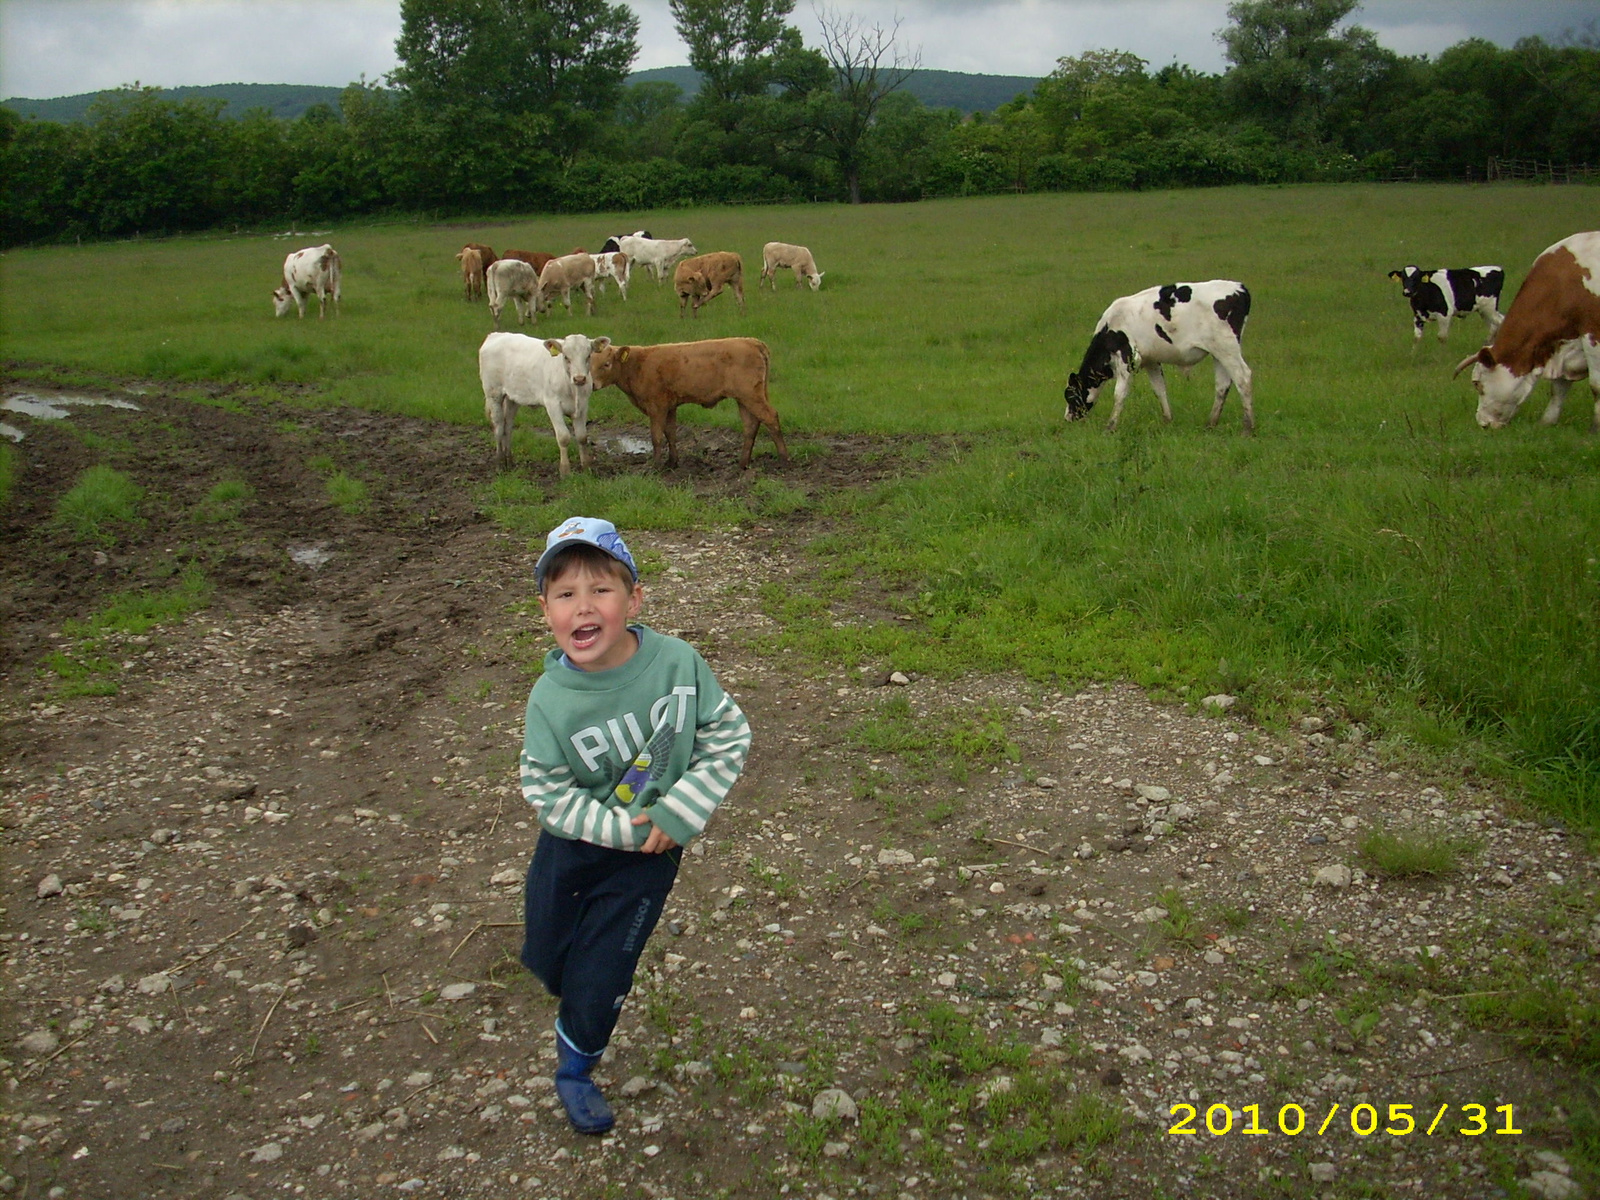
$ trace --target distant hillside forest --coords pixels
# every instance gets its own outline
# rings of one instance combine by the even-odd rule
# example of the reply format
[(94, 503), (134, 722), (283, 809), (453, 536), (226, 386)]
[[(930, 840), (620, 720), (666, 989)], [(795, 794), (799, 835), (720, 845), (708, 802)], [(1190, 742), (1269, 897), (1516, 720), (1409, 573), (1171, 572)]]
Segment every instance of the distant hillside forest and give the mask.
[[(286, 120), (299, 118), (316, 105), (328, 105), (338, 112), (342, 88), (310, 85), (238, 83), (158, 89), (161, 100), (176, 102), (191, 99), (223, 101), (220, 117), (237, 120), (253, 109), (265, 109), (271, 116)], [(962, 113), (989, 112), (1031, 90), (1040, 81), (1034, 77), (978, 74), (922, 69), (912, 72), (903, 88), (929, 108), (953, 107)], [(71, 123), (91, 120), (91, 109), (105, 92), (92, 92), (48, 99), (8, 98), (0, 104), (24, 118)], [(626, 84), (668, 82), (681, 88), (684, 99), (691, 99), (700, 91), (701, 77), (692, 67), (682, 66), (636, 71), (627, 76)]]
[(1492, 159), (1600, 165), (1600, 51), (1590, 38), (1524, 39), (1508, 50), (1474, 38), (1432, 57), (1398, 56), (1350, 18), (1355, 0), (1238, 0), (1220, 34), (1229, 67), (1216, 75), (1173, 64), (1155, 71), (1131, 52), (1102, 49), (1063, 59), (1042, 81), (913, 69), (889, 30), (830, 11), (816, 48), (785, 22), (795, 0), (683, 0), (673, 6), (692, 66), (630, 74), (639, 24), (627, 6), (602, 0), (565, 0), (558, 23), (538, 0), (405, 0), (397, 68), (381, 87), (358, 82), (338, 91), (255, 85), (200, 89), (127, 88), (97, 95), (82, 113), (28, 116), (0, 107), (0, 240), (5, 245), (234, 227), (271, 227), (385, 213), (441, 215), (640, 210), (682, 205), (814, 201), (882, 202), (1011, 191), (1140, 189), (1248, 183), (1404, 178), (1483, 178)]

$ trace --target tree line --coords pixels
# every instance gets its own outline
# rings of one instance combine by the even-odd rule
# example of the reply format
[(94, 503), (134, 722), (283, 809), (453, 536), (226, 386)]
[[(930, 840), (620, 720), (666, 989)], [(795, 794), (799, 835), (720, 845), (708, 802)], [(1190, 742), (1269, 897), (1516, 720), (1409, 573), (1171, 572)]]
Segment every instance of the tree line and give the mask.
[(637, 53), (638, 20), (627, 6), (605, 0), (403, 0), (397, 68), (382, 86), (361, 81), (291, 121), (257, 110), (224, 120), (220, 100), (164, 100), (154, 87), (104, 93), (82, 125), (26, 119), (0, 109), (0, 237), (6, 245), (346, 218), (379, 213), (468, 214), (634, 210), (680, 205), (810, 200), (887, 201), (1028, 190), (1108, 190), (1387, 177), (1397, 166), (1422, 163), (1433, 175), (1463, 177), (1496, 156), (1600, 164), (1600, 50), (1594, 33), (1522, 40), (1509, 50), (1472, 38), (1431, 57), (1398, 56), (1350, 18), (1357, 0), (1238, 0), (1219, 34), (1228, 68), (1211, 75), (1175, 63), (1157, 70), (1127, 50), (1097, 50), (1066, 58), (1031, 91), (988, 115), (927, 107), (902, 87), (919, 60), (905, 49), (898, 24), (875, 26), (839, 9), (821, 9), (822, 44), (809, 47), (788, 20), (795, 0), (671, 0), (671, 11), (703, 86), (691, 99), (672, 83), (625, 81)]

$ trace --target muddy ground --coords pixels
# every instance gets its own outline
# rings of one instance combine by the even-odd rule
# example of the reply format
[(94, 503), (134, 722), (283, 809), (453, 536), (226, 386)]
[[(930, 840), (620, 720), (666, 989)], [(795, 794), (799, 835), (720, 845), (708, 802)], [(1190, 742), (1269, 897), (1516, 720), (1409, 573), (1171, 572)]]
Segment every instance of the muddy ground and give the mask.
[[(1589, 1182), (1566, 1115), (1572, 1102), (1558, 1047), (1535, 1059), (1472, 1016), (1473, 995), (1512, 937), (1540, 939), (1592, 984), (1596, 870), (1586, 846), (1461, 773), (1403, 763), (1334, 711), (1273, 734), (1221, 708), (1155, 703), (1132, 687), (989, 677), (892, 680), (895, 662), (828, 669), (774, 648), (762, 585), (804, 592), (816, 572), (817, 508), (709, 532), (628, 535), (649, 566), (645, 620), (696, 643), (749, 714), (756, 740), (744, 779), (690, 854), (600, 1074), (619, 1113), (610, 1137), (578, 1138), (562, 1119), (551, 1089), (553, 1004), (517, 965), (520, 880), (535, 837), (515, 787), (522, 704), (546, 642), (530, 612), (532, 552), (479, 510), (490, 475), (487, 431), (228, 397), (198, 405), (145, 386), (125, 395), (141, 409), (77, 408), (66, 421), (7, 417), (27, 434), (0, 539), (0, 833), (4, 843), (4, 1194), (37, 1197), (604, 1197), (1423, 1196), (1581, 1195)], [(733, 435), (696, 427), (675, 481), (710, 497), (739, 497), (765, 477), (817, 499), (915, 468), (892, 443), (820, 439), (803, 461), (738, 473)], [(124, 470), (145, 488), (143, 522), (98, 545), (51, 524), (57, 498), (96, 461)], [(93, 634), (80, 625), (126, 590), (170, 588), (190, 564), (213, 586), (205, 609), (138, 634)], [(1357, 852), (1380, 824), (1469, 847), (1445, 876), (1389, 878)], [(864, 579), (834, 620), (893, 619), (901, 599)], [(368, 483), (370, 507), (352, 515), (327, 499), (329, 466)], [(251, 497), (220, 516), (205, 496), (223, 479), (248, 481)], [(602, 451), (601, 473), (644, 473), (639, 457)], [(553, 490), (550, 463), (517, 470)], [(13, 375), (6, 394), (46, 392)]]

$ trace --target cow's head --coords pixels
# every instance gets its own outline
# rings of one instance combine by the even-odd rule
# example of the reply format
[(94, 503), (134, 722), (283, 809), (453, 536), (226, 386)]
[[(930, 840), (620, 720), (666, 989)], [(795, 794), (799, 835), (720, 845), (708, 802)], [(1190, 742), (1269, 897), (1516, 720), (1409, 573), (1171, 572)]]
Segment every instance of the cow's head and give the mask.
[(620, 376), (620, 368), (630, 358), (630, 347), (625, 345), (619, 346), (613, 345), (609, 338), (596, 339), (590, 362), (590, 378), (594, 389), (598, 390), (615, 384)]
[(294, 303), (293, 296), (289, 288), (285, 285), (281, 285), (273, 291), (273, 298), (276, 317), (282, 317), (289, 312)]
[(544, 344), (552, 356), (562, 360), (562, 367), (573, 387), (580, 394), (586, 394), (594, 388), (592, 376), (594, 353), (610, 345), (610, 339), (605, 337), (592, 340), (581, 334), (572, 334), (562, 339), (547, 339)]
[(818, 271), (808, 276), (811, 290), (816, 291), (820, 288), (821, 281), (825, 272)]
[(1074, 372), (1069, 375), (1068, 383), (1064, 391), (1066, 406), (1064, 415), (1066, 420), (1073, 421), (1086, 418), (1096, 402), (1099, 387), (1089, 385), (1079, 373)]
[(1467, 357), (1456, 367), (1455, 376), (1468, 367), (1472, 367), (1472, 381), (1479, 398), (1476, 414), (1477, 423), (1484, 429), (1499, 429), (1507, 425), (1530, 394), (1536, 381), (1535, 371), (1520, 377), (1496, 360), (1492, 347), (1485, 346), (1475, 354)]
[(1412, 265), (1408, 265), (1401, 269), (1388, 271), (1388, 277), (1401, 282), (1403, 294), (1409, 298), (1414, 294), (1422, 278), (1422, 273), (1419, 267)]
[(691, 239), (684, 239), (683, 253), (688, 256), (695, 256), (700, 253), (694, 244)]

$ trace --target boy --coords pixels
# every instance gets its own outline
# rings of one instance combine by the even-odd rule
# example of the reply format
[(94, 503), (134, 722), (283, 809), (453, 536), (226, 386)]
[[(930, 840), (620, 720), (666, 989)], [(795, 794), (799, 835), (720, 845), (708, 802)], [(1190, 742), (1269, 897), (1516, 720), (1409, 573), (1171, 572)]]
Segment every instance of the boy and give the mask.
[(629, 622), (639, 614), (644, 597), (633, 558), (611, 522), (575, 516), (551, 531), (535, 570), (541, 608), (557, 643), (529, 697), (521, 765), (522, 790), (542, 828), (526, 881), (524, 964), (559, 998), (555, 1086), (573, 1127), (582, 1134), (603, 1134), (615, 1123), (610, 1108), (590, 1077), (610, 1038), (640, 957), (675, 879), (683, 846), (700, 832), (741, 771), (752, 736), (742, 710), (721, 689), (704, 660), (686, 642)]

